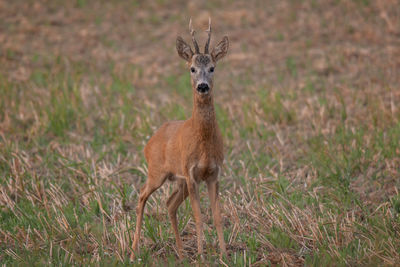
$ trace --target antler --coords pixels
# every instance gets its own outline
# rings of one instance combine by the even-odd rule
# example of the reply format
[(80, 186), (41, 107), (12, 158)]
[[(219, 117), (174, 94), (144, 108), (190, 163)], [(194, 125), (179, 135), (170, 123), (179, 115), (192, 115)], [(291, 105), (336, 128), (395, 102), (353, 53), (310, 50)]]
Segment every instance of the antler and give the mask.
[(208, 30), (205, 31), (208, 33), (208, 39), (206, 43), (204, 53), (207, 54), (209, 53), (209, 47), (211, 36), (211, 19), (209, 16), (209, 26)]
[(192, 39), (195, 49), (195, 53), (198, 54), (200, 53), (199, 47), (197, 42), (195, 38), (195, 31), (193, 30), (192, 23), (192, 19), (190, 18), (189, 26), (189, 30), (192, 37)]

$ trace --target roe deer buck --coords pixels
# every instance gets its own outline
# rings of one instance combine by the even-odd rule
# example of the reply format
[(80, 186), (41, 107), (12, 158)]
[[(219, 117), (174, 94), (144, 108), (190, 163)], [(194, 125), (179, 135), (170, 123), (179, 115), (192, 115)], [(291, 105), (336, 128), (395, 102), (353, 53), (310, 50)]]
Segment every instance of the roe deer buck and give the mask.
[(199, 47), (195, 38), (195, 33), (190, 19), (189, 28), (195, 51), (178, 35), (176, 42), (176, 48), (179, 56), (186, 60), (190, 71), (193, 94), (193, 110), (192, 115), (187, 121), (171, 121), (162, 125), (150, 139), (144, 150), (145, 157), (148, 164), (148, 178), (141, 190), (136, 210), (137, 216), (136, 229), (132, 249), (131, 259), (133, 259), (138, 247), (145, 204), (150, 195), (167, 180), (177, 181), (177, 187), (167, 201), (168, 212), (176, 240), (179, 257), (183, 257), (183, 246), (178, 230), (176, 213), (179, 206), (189, 196), (196, 224), (198, 254), (203, 255), (203, 227), (199, 196), (199, 182), (206, 181), (214, 222), (218, 237), (221, 254), (226, 255), (226, 249), (221, 222), (221, 212), (218, 200), (218, 177), (224, 159), (223, 150), (223, 140), (216, 119), (213, 101), (213, 76), (216, 62), (224, 57), (227, 53), (229, 45), (226, 35), (219, 44), (209, 54), (209, 49), (211, 34), (211, 20), (209, 20), (208, 37), (205, 47), (204, 53), (200, 53)]

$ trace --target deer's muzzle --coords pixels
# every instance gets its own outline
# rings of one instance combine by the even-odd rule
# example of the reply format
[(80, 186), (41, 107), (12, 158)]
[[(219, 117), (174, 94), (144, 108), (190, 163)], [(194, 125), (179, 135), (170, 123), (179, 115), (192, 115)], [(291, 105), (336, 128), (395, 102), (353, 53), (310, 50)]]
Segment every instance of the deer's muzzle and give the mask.
[(197, 91), (200, 93), (204, 94), (209, 92), (210, 89), (208, 84), (206, 83), (200, 83), (197, 87)]

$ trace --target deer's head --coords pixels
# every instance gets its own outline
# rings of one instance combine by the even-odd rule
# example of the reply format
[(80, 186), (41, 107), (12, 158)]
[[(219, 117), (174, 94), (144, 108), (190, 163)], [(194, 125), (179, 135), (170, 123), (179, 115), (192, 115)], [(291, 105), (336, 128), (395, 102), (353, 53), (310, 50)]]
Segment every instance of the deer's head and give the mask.
[(191, 21), (190, 19), (189, 28), (191, 34), (195, 52), (193, 52), (190, 46), (179, 36), (177, 37), (176, 46), (177, 51), (180, 57), (187, 61), (191, 77), (191, 82), (194, 92), (200, 96), (205, 96), (210, 95), (213, 87), (213, 75), (215, 71), (217, 61), (223, 58), (227, 53), (229, 45), (228, 37), (226, 35), (209, 53), (209, 49), (211, 34), (211, 21), (209, 18), (209, 27), (207, 31), (208, 33), (208, 39), (205, 46), (204, 53), (200, 53), (199, 47), (194, 35), (195, 31), (193, 30)]

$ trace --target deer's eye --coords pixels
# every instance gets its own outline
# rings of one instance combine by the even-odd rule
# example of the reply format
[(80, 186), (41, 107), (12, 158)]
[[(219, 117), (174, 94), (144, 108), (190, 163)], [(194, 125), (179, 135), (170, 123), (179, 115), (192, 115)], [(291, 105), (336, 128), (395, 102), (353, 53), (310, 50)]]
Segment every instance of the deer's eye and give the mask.
[(211, 72), (214, 72), (214, 67), (212, 67), (208, 70)]
[(196, 71), (194, 67), (191, 67), (190, 71), (193, 73), (195, 73), (195, 71)]

